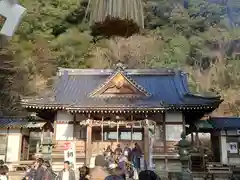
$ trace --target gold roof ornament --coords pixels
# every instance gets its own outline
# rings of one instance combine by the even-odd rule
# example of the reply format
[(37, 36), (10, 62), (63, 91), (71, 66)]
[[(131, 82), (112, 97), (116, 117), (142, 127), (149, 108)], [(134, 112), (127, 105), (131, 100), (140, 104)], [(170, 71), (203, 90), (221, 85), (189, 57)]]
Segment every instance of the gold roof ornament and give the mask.
[(141, 86), (127, 75), (127, 72), (125, 71), (126, 67), (121, 63), (116, 64), (116, 71), (102, 84), (92, 92), (91, 92), (89, 96), (92, 97), (96, 97), (109, 98), (114, 97), (127, 98), (146, 97), (150, 96), (150, 93), (149, 93)]

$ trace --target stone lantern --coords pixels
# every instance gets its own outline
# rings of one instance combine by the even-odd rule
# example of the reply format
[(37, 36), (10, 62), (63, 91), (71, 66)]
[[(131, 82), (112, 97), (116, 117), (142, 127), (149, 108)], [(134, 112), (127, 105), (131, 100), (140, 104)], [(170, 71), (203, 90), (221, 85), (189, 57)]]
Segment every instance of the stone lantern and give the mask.
[(185, 133), (182, 133), (181, 135), (181, 139), (178, 143), (177, 145), (178, 147), (180, 159), (181, 164), (181, 168), (180, 179), (183, 180), (188, 180), (192, 179), (190, 169), (189, 171), (190, 156), (191, 144), (190, 142), (186, 140), (186, 136)]

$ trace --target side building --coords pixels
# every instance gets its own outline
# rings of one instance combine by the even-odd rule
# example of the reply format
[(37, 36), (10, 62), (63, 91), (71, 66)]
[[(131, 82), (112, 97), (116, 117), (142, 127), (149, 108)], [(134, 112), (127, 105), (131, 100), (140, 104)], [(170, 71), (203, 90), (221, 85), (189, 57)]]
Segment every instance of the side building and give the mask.
[(8, 164), (11, 170), (16, 169), (19, 167), (23, 167), (27, 164), (31, 164), (32, 161), (36, 159), (35, 155), (38, 155), (41, 151), (41, 145), (46, 138), (46, 137), (50, 137), (51, 132), (53, 132), (52, 124), (38, 119), (27, 117), (22, 118), (18, 117), (0, 117), (0, 160), (2, 160)]
[(53, 163), (62, 162), (64, 158), (63, 150), (65, 142), (74, 142), (76, 145), (76, 157), (77, 165), (90, 163), (90, 159), (109, 145), (114, 149), (119, 142), (122, 148), (127, 144), (132, 146), (137, 142), (140, 146), (145, 154), (149, 154), (149, 129), (140, 122), (147, 119), (156, 122), (155, 138), (153, 148), (153, 160), (158, 168), (163, 169), (172, 169), (174, 165), (179, 168), (178, 159), (178, 154), (175, 147), (176, 143), (180, 140), (181, 133), (185, 131), (185, 125), (197, 120), (216, 109), (222, 101), (219, 96), (213, 97), (207, 97), (192, 94), (189, 89), (187, 79), (187, 75), (181, 71), (176, 71), (169, 69), (126, 69), (122, 64), (118, 64), (115, 69), (71, 69), (59, 68), (56, 79), (50, 92), (38, 97), (25, 97), (22, 101), (22, 105), (29, 111), (36, 112), (38, 116), (54, 124), (54, 128), (52, 157)]

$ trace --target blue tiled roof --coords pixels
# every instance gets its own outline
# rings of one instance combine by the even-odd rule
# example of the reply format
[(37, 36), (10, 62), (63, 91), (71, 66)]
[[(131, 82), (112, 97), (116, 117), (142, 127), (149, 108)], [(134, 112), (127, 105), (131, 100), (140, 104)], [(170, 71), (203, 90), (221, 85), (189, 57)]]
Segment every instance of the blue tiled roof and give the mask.
[(28, 121), (24, 119), (4, 118), (0, 118), (0, 127), (3, 128), (17, 127), (21, 127), (25, 126), (28, 122)]
[(28, 119), (14, 118), (9, 118), (3, 117), (5, 118), (0, 118), (0, 128), (39, 128), (43, 127), (43, 125), (47, 122), (29, 122)]
[(209, 106), (213, 105), (217, 106), (221, 102), (220, 97), (206, 97), (194, 95), (189, 91), (186, 74), (180, 71), (175, 71), (167, 69), (155, 70), (157, 69), (143, 69), (139, 70), (133, 69), (128, 69), (124, 71), (129, 77), (151, 94), (151, 96), (147, 97), (131, 99), (127, 98), (110, 98), (106, 99), (89, 97), (89, 94), (106, 81), (106, 79), (114, 73), (114, 70), (80, 69), (60, 69), (58, 78), (53, 89), (53, 93), (49, 96), (36, 99), (28, 99), (23, 101), (23, 104), (32, 105), (44, 104), (57, 105), (61, 105), (73, 108), (77, 107), (88, 108), (94, 107), (97, 108), (103, 107), (108, 108), (116, 107), (127, 108), (136, 107), (140, 108), (143, 107), (153, 108), (171, 106), (190, 106), (209, 105)]
[(208, 121), (213, 125), (214, 129), (240, 129), (240, 118), (238, 117), (213, 117), (209, 120)]

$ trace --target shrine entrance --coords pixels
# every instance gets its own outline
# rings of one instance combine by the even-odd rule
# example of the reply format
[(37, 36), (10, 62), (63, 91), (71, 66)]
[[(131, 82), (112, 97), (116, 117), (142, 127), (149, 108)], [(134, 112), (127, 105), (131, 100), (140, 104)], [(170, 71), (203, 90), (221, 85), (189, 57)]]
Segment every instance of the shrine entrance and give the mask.
[[(118, 115), (110, 117), (111, 116), (106, 114), (100, 120), (95, 117), (90, 118), (86, 120), (80, 121), (80, 126), (87, 127), (86, 148), (87, 146), (88, 151), (86, 151), (86, 164), (90, 164), (90, 159), (98, 154), (102, 154), (106, 149), (109, 145), (113, 151), (116, 149), (118, 144), (119, 144), (122, 150), (127, 146), (131, 148), (135, 146), (136, 142), (142, 150), (144, 159), (146, 163), (150, 165), (152, 157), (152, 146), (151, 141), (154, 137), (155, 133), (156, 122), (147, 118), (147, 115), (145, 118), (138, 115), (133, 116), (133, 115), (128, 116), (126, 113), (123, 117)], [(150, 129), (152, 130), (150, 134)]]
[(92, 138), (93, 152), (100, 152), (104, 150), (107, 146), (111, 146), (113, 152), (119, 143), (122, 149), (127, 145), (133, 148), (135, 143), (138, 143), (142, 150), (143, 146), (144, 128), (140, 126), (139, 127), (135, 127), (127, 126), (122, 125), (117, 128), (112, 126), (105, 126), (103, 129), (103, 138), (102, 136), (102, 132), (101, 127), (93, 127), (92, 132)]

